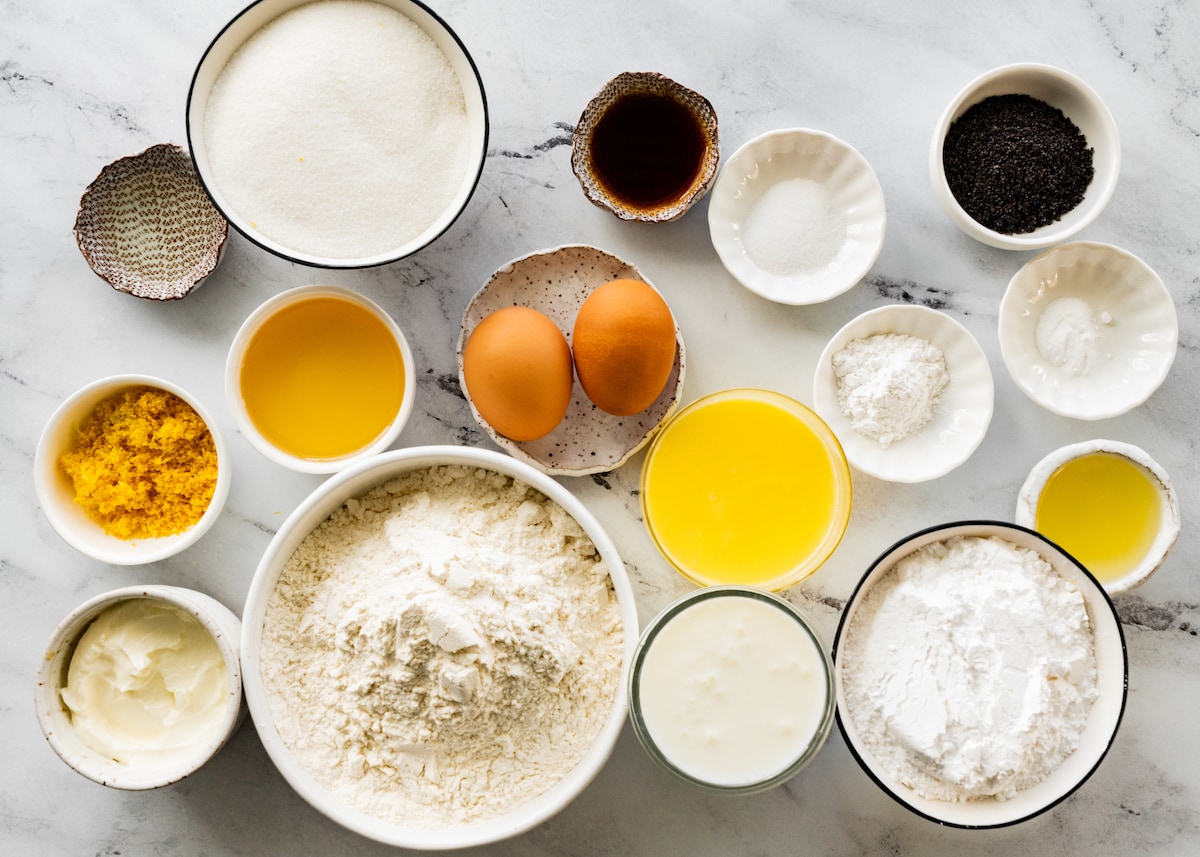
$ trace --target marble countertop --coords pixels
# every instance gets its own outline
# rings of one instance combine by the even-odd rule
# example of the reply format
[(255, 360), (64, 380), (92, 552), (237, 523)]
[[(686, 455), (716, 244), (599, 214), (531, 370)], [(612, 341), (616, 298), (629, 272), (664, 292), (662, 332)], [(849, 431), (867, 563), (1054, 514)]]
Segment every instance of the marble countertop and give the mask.
[[(166, 583), (198, 588), (240, 611), (254, 568), (278, 525), (321, 479), (282, 470), (255, 452), (237, 432), (222, 392), (224, 356), (238, 325), (260, 302), (283, 289), (317, 281), (347, 285), (383, 304), (406, 331), (418, 365), (417, 409), (395, 446), (445, 443), (490, 447), (458, 390), (453, 348), (465, 302), (495, 269), (514, 257), (563, 243), (592, 243), (637, 264), (668, 298), (689, 344), (685, 401), (727, 386), (765, 386), (811, 404), (813, 367), (825, 343), (848, 319), (870, 308), (902, 301), (941, 308), (972, 330), (989, 358), (996, 385), (996, 413), (983, 444), (964, 466), (933, 482), (901, 486), (854, 474), (855, 506), (846, 539), (825, 567), (790, 593), (830, 643), (843, 602), (870, 561), (893, 541), (921, 527), (966, 517), (1011, 520), (1023, 478), (1042, 455), (1066, 443), (1104, 436), (1141, 445), (1172, 474), (1184, 513), (1184, 534), (1158, 575), (1117, 603), (1130, 655), (1129, 697), (1124, 722), (1107, 760), (1079, 791), (1053, 811), (1016, 827), (987, 831), (949, 830), (917, 818), (885, 796), (856, 765), (836, 731), (814, 763), (786, 786), (749, 798), (719, 798), (695, 793), (665, 778), (625, 730), (610, 762), (583, 795), (549, 823), (480, 854), (1060, 854), (1200, 854), (1200, 661), (1199, 400), (1200, 345), (1200, 6), (1187, 0), (1072, 0), (1057, 4), (785, 0), (733, 4), (676, 0), (430, 1), (470, 48), (485, 80), (491, 115), (490, 148), (482, 180), (464, 215), (438, 242), (407, 260), (365, 272), (330, 272), (288, 264), (234, 235), (217, 274), (184, 301), (161, 304), (118, 294), (92, 275), (70, 234), (80, 194), (106, 163), (159, 142), (184, 143), (184, 101), (195, 64), (210, 40), (244, 1), (98, 3), (16, 0), (3, 4), (0, 56), (0, 731), (0, 852), (11, 855), (183, 855), (382, 854), (392, 851), (341, 829), (304, 803), (275, 771), (249, 721), (210, 765), (182, 783), (153, 793), (122, 793), (89, 783), (60, 763), (39, 732), (32, 705), (34, 671), (55, 622), (90, 596), (125, 584)], [(926, 166), (930, 132), (945, 105), (966, 82), (991, 67), (1018, 61), (1049, 62), (1077, 73), (1105, 98), (1121, 130), (1121, 178), (1106, 211), (1081, 237), (1120, 245), (1146, 260), (1165, 280), (1180, 313), (1179, 356), (1165, 384), (1142, 407), (1092, 424), (1055, 416), (1027, 400), (1005, 371), (997, 341), (997, 307), (1009, 277), (1033, 254), (989, 249), (958, 232), (934, 201)], [(878, 261), (858, 287), (822, 305), (790, 308), (760, 300), (727, 275), (709, 241), (705, 201), (671, 225), (626, 224), (587, 202), (569, 168), (569, 133), (587, 100), (611, 77), (624, 70), (659, 70), (708, 97), (718, 112), (723, 153), (768, 129), (800, 125), (827, 131), (853, 144), (875, 168), (887, 198), (888, 236)], [(197, 545), (172, 559), (141, 567), (113, 567), (87, 559), (60, 540), (37, 507), (31, 475), (35, 445), (48, 415), (71, 392), (101, 376), (131, 372), (158, 374), (190, 390), (215, 412), (232, 445), (236, 478), (223, 516)], [(640, 522), (636, 493), (641, 457), (605, 476), (561, 480), (599, 516), (627, 562), (643, 622), (689, 587), (656, 553)]]

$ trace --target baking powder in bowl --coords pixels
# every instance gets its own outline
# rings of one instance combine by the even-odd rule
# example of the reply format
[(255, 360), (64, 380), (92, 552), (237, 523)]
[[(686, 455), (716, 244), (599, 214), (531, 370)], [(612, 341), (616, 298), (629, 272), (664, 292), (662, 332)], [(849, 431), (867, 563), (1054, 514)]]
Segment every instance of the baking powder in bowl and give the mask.
[(1036, 552), (998, 538), (955, 537), (926, 546), (903, 558), (868, 591), (847, 630), (841, 657), (846, 709), (866, 748), (889, 774), (927, 799), (954, 801), (993, 797), (1004, 799), (1045, 779), (1077, 746), (1097, 690), (1097, 670), (1092, 629), (1082, 594)]
[(405, 15), (382, 4), (363, 0), (320, 0), (285, 13), (259, 30), (233, 55), (212, 86), (204, 119), (204, 139), (215, 185), (230, 207), (263, 235), (294, 250), (329, 258), (358, 259), (392, 251), (420, 235), (446, 210), (463, 184), (468, 164), (469, 129), (462, 85), (448, 60), (431, 38)]
[(611, 711), (623, 667), (623, 627), (608, 571), (587, 534), (563, 508), (530, 487), (498, 473), (473, 467), (441, 466), (406, 473), (341, 506), (301, 543), (280, 574), (263, 623), (261, 667), (271, 713), (283, 742), (306, 771), (348, 804), (374, 817), (408, 827), (436, 828), (494, 817), (542, 793), (567, 775), (587, 752)]

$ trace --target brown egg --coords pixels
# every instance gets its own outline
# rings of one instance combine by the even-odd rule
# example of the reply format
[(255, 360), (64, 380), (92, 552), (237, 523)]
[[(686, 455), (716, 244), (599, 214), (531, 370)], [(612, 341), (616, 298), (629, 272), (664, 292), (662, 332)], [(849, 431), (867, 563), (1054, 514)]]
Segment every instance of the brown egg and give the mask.
[(663, 391), (673, 366), (677, 342), (674, 319), (664, 299), (654, 288), (639, 280), (621, 279), (607, 283), (591, 293), (580, 307), (573, 329), (572, 347), (576, 373), (585, 392), (593, 403), (603, 411), (618, 416), (632, 415), (648, 408)]
[(484, 420), (499, 433), (516, 441), (529, 441), (545, 436), (561, 422), (570, 404), (573, 379), (571, 352), (565, 337), (551, 319), (536, 310), (525, 307), (508, 307), (489, 314), (472, 331), (463, 349), (463, 377), (470, 400)]

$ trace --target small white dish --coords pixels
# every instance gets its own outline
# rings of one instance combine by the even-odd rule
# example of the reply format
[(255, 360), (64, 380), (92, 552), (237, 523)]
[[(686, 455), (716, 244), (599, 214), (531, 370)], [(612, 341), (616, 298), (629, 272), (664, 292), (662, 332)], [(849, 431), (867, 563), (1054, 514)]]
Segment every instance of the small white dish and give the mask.
[[(1001, 521), (961, 521), (932, 527), (907, 536), (883, 552), (864, 574), (849, 599), (838, 626), (833, 648), (838, 726), (852, 755), (870, 778), (894, 800), (917, 815), (942, 825), (964, 828), (994, 828), (1017, 824), (1042, 814), (1070, 796), (1095, 772), (1111, 747), (1123, 717), (1127, 694), (1128, 659), (1120, 623), (1112, 604), (1102, 588), (1076, 561), (1038, 533)], [(1089, 711), (1077, 748), (1044, 780), (1006, 800), (991, 798), (960, 801), (944, 801), (925, 798), (890, 774), (887, 766), (867, 746), (846, 693), (846, 673), (856, 667), (846, 659), (844, 642), (848, 629), (860, 620), (860, 608), (870, 591), (901, 559), (922, 547), (957, 536), (997, 537), (1022, 548), (1034, 550), (1081, 593), (1092, 628), (1097, 671), (1098, 694)]]
[[(1095, 220), (1112, 197), (1118, 177), (1121, 157), (1118, 131), (1111, 113), (1095, 91), (1075, 75), (1054, 66), (1032, 63), (1020, 63), (995, 68), (971, 81), (952, 99), (934, 128), (929, 157), (929, 169), (934, 194), (954, 224), (967, 235), (985, 244), (1002, 249), (1027, 250), (1044, 248), (1071, 238)], [(1024, 234), (1005, 234), (983, 226), (969, 215), (950, 190), (944, 167), (944, 143), (951, 124), (973, 106), (990, 97), (1011, 94), (1027, 95), (1060, 110), (1083, 134), (1093, 153), (1094, 174), (1081, 202), (1057, 221)]]
[[(49, 744), (64, 762), (81, 775), (108, 787), (126, 790), (155, 789), (175, 783), (197, 770), (214, 756), (239, 727), (246, 713), (242, 700), (242, 678), (239, 654), (241, 623), (237, 615), (214, 598), (194, 590), (166, 585), (124, 587), (96, 596), (75, 609), (59, 623), (49, 640), (37, 674), (35, 706), (40, 726)], [(189, 757), (147, 766), (121, 764), (87, 745), (72, 726), (72, 717), (59, 694), (67, 683), (68, 671), (81, 636), (99, 615), (121, 603), (139, 598), (165, 602), (195, 617), (213, 637), (224, 661), (228, 697), (211, 740), (196, 746), (194, 754)]]
[[(1014, 381), (1030, 399), (1055, 414), (1089, 421), (1113, 417), (1139, 406), (1162, 384), (1175, 358), (1178, 336), (1178, 321), (1172, 298), (1159, 276), (1137, 256), (1107, 244), (1077, 242), (1055, 247), (1029, 260), (1010, 280), (999, 309), (999, 340), (1002, 357)], [(1072, 375), (1070, 362), (1059, 366), (1039, 349), (1037, 334), (1039, 320), (1047, 306), (1061, 297), (1082, 300), (1091, 309), (1097, 359), (1089, 360), (1087, 370)]]
[[(850, 321), (828, 342), (818, 361), (814, 379), (814, 408), (839, 438), (849, 462), (860, 471), (891, 482), (914, 483), (939, 478), (966, 461), (984, 439), (994, 409), (994, 385), (986, 355), (969, 330), (945, 313), (918, 305), (889, 305), (865, 312)], [(950, 378), (929, 423), (913, 434), (884, 448), (875, 440), (857, 432), (840, 409), (832, 359), (853, 340), (889, 333), (909, 335), (929, 341), (943, 353)]]
[[(745, 142), (721, 168), (710, 199), (708, 215), (711, 240), (726, 269), (746, 288), (769, 300), (796, 306), (823, 302), (849, 290), (869, 271), (881, 252), (886, 224), (886, 211), (882, 188), (870, 165), (853, 147), (829, 134), (814, 130), (796, 128), (771, 131)], [(830, 243), (828, 259), (818, 259), (819, 266), (796, 273), (775, 273), (758, 265), (747, 251), (746, 225), (767, 192), (788, 179), (812, 181), (827, 200), (830, 211), (845, 223), (830, 226), (831, 233), (822, 239)], [(807, 236), (797, 235), (794, 241), (803, 242)]]
[[(1019, 492), (1015, 514), (1015, 523), (1037, 530), (1037, 514), (1039, 502), (1050, 478), (1066, 464), (1081, 457), (1099, 453), (1120, 456), (1142, 470), (1157, 490), (1160, 498), (1160, 527), (1152, 543), (1140, 560), (1125, 574), (1114, 579), (1103, 579), (1099, 581), (1109, 595), (1125, 592), (1147, 581), (1163, 563), (1180, 535), (1182, 523), (1179, 502), (1168, 474), (1148, 453), (1133, 444), (1107, 439), (1094, 439), (1064, 446), (1049, 453), (1033, 468)], [(1053, 539), (1055, 534), (1051, 532), (1044, 534)], [(1064, 549), (1072, 550), (1072, 546), (1064, 544)]]
[[(93, 559), (115, 565), (136, 565), (158, 561), (179, 553), (199, 540), (219, 518), (227, 499), (232, 479), (232, 458), (212, 413), (196, 398), (176, 385), (154, 376), (129, 374), (106, 377), (86, 386), (64, 401), (49, 419), (39, 440), (34, 463), (34, 483), (38, 502), (51, 525), (68, 544)], [(178, 534), (153, 538), (123, 539), (109, 534), (75, 502), (75, 490), (70, 479), (59, 465), (59, 458), (75, 445), (78, 426), (107, 398), (132, 387), (153, 387), (172, 393), (189, 404), (206, 424), (214, 443), (218, 461), (218, 473), (213, 495), (205, 512), (193, 526)]]
[(682, 334), (676, 326), (677, 346), (674, 365), (662, 393), (645, 411), (624, 418), (603, 412), (588, 399), (577, 377), (574, 381), (571, 402), (561, 423), (548, 434), (536, 440), (519, 442), (500, 435), (484, 420), (470, 400), (463, 374), (463, 347), (476, 325), (492, 312), (510, 306), (532, 307), (548, 316), (570, 340), (577, 312), (589, 293), (615, 279), (636, 279), (653, 286), (637, 267), (608, 252), (586, 245), (566, 245), (521, 256), (500, 268), (470, 300), (463, 316), (456, 352), (460, 384), (475, 419), (493, 441), (516, 458), (550, 475), (579, 476), (608, 472), (622, 465), (646, 444), (678, 406), (684, 382), (685, 352)]
[[(227, 358), (225, 370), (225, 388), (227, 401), (240, 431), (261, 454), (278, 464), (298, 472), (322, 474), (335, 472), (386, 449), (395, 441), (410, 417), (414, 406), (416, 382), (413, 354), (404, 334), (388, 313), (372, 300), (348, 288), (324, 285), (310, 285), (291, 289), (278, 294), (264, 302), (245, 320), (233, 339)], [(398, 346), (404, 366), (404, 389), (400, 404), (393, 420), (382, 433), (364, 447), (336, 458), (305, 458), (282, 449), (274, 444), (258, 429), (250, 415), (241, 390), (241, 371), (248, 348), (254, 336), (268, 319), (285, 307), (314, 298), (335, 298), (348, 301), (365, 309), (377, 318), (388, 330)], [(296, 351), (303, 349), (304, 343), (296, 343)]]

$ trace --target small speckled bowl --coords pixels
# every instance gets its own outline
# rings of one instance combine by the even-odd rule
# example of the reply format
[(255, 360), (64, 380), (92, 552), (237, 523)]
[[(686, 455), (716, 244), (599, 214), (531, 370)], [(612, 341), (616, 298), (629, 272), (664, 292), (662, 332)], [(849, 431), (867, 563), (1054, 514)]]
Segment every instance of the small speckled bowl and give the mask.
[[(161, 585), (123, 587), (97, 596), (78, 607), (59, 623), (49, 640), (38, 670), (35, 699), (36, 713), (43, 733), (50, 745), (63, 761), (78, 773), (102, 785), (122, 790), (148, 790), (170, 785), (196, 771), (218, 752), (243, 721), (246, 709), (242, 702), (242, 680), (239, 653), (241, 621), (231, 610), (210, 596), (185, 588)], [(196, 617), (214, 638), (224, 660), (227, 678), (228, 702), (222, 713), (220, 727), (214, 739), (198, 748), (192, 758), (155, 767), (130, 766), (108, 758), (85, 744), (73, 728), (71, 715), (61, 699), (60, 691), (66, 685), (69, 666), (80, 638), (93, 621), (106, 610), (126, 601), (142, 598), (167, 602)]]
[[(1018, 495), (1015, 516), (1016, 524), (1036, 529), (1038, 502), (1051, 477), (1067, 463), (1083, 456), (1104, 453), (1124, 458), (1143, 471), (1158, 490), (1161, 502), (1160, 513), (1160, 528), (1154, 540), (1141, 560), (1125, 574), (1115, 579), (1100, 581), (1106, 592), (1113, 595), (1128, 591), (1149, 579), (1162, 564), (1181, 533), (1181, 516), (1179, 503), (1168, 474), (1149, 454), (1135, 445), (1109, 439), (1094, 439), (1064, 446), (1048, 454), (1033, 468)], [(1063, 545), (1067, 550), (1071, 550), (1071, 545)]]
[[(56, 532), (71, 546), (96, 560), (115, 565), (135, 565), (153, 562), (175, 555), (198, 541), (219, 518), (228, 495), (232, 479), (231, 457), (224, 438), (212, 414), (198, 399), (174, 384), (149, 375), (119, 375), (104, 378), (86, 386), (64, 401), (49, 419), (39, 440), (34, 463), (34, 483), (39, 505)], [(218, 460), (218, 474), (213, 495), (205, 512), (193, 526), (179, 534), (143, 539), (122, 539), (107, 533), (74, 501), (75, 493), (71, 480), (59, 466), (59, 458), (75, 444), (78, 427), (102, 401), (128, 388), (144, 386), (158, 388), (172, 393), (187, 402), (205, 422), (213, 439)]]
[[(572, 134), (572, 169), (589, 200), (624, 220), (666, 222), (676, 220), (708, 192), (716, 175), (719, 156), (717, 116), (711, 104), (706, 98), (661, 74), (653, 72), (625, 72), (610, 80), (586, 106)], [(591, 149), (593, 132), (608, 108), (624, 95), (642, 93), (669, 97), (685, 107), (699, 123), (705, 138), (705, 152), (698, 171), (691, 184), (683, 194), (664, 203), (643, 207), (622, 199), (609, 190), (596, 172)]]
[[(967, 84), (952, 100), (935, 126), (930, 148), (929, 167), (934, 194), (954, 224), (967, 235), (981, 242), (1000, 249), (1027, 250), (1044, 248), (1072, 238), (1097, 218), (1113, 194), (1118, 177), (1121, 157), (1118, 131), (1112, 115), (1097, 93), (1075, 75), (1051, 65), (1025, 63), (1002, 66), (987, 72)], [(966, 212), (949, 188), (944, 167), (944, 143), (951, 124), (973, 106), (989, 97), (1008, 94), (1027, 95), (1058, 109), (1082, 132), (1093, 153), (1094, 175), (1081, 202), (1057, 221), (1024, 234), (1005, 234), (983, 226)]]
[(186, 152), (175, 144), (158, 144), (137, 155), (122, 158), (105, 167), (83, 194), (73, 231), (80, 250), (93, 271), (115, 289), (142, 298), (164, 301), (184, 298), (213, 272), (222, 257), (229, 225), (208, 199)]
[[(1094, 420), (1119, 416), (1144, 402), (1164, 382), (1176, 355), (1179, 324), (1171, 295), (1158, 275), (1136, 256), (1111, 245), (1088, 242), (1076, 242), (1055, 247), (1031, 259), (1012, 277), (1000, 304), (998, 333), (1002, 358), (1016, 384), (1030, 399), (1053, 413), (1077, 419)], [(1092, 313), (1098, 359), (1080, 374), (1072, 374), (1070, 364), (1058, 365), (1040, 352), (1036, 330), (1045, 308), (1058, 298), (1074, 298), (1086, 302)]]
[[(494, 430), (471, 403), (472, 415), (495, 443), (518, 459), (550, 475), (579, 476), (615, 470), (641, 449), (678, 406), (685, 375), (685, 351), (682, 335), (677, 326), (675, 362), (662, 393), (648, 409), (626, 418), (607, 414), (590, 402), (577, 378), (572, 389), (572, 401), (562, 422), (548, 435), (533, 441), (519, 442), (508, 439)], [(464, 314), (457, 346), (457, 361), (461, 388), (470, 404), (463, 373), (463, 350), (468, 337), (483, 318), (497, 310), (512, 306), (532, 307), (548, 316), (570, 340), (576, 314), (590, 292), (615, 279), (630, 278), (651, 284), (635, 266), (603, 250), (585, 245), (566, 245), (516, 258), (497, 271), (470, 301)]]
[[(849, 290), (872, 268), (882, 248), (886, 224), (886, 210), (882, 188), (870, 165), (852, 146), (824, 132), (799, 128), (770, 131), (747, 142), (724, 164), (714, 186), (708, 212), (711, 241), (727, 270), (745, 287), (767, 299), (790, 305), (808, 305), (828, 300)], [(807, 180), (827, 193), (830, 211), (845, 222), (829, 259), (816, 268), (798, 273), (775, 273), (759, 266), (746, 249), (746, 225), (756, 207), (773, 186), (791, 180)], [(810, 238), (806, 235), (793, 235), (797, 244)]]
[[(935, 479), (955, 469), (970, 457), (985, 437), (994, 409), (994, 386), (988, 359), (974, 336), (961, 324), (943, 312), (916, 305), (889, 305), (865, 312), (848, 322), (827, 344), (818, 361), (814, 377), (814, 407), (838, 437), (851, 464), (864, 473), (892, 482), (915, 483)], [(852, 421), (841, 410), (832, 359), (853, 340), (891, 333), (924, 338), (942, 351), (950, 378), (929, 423), (908, 437), (884, 447), (854, 429)]]

